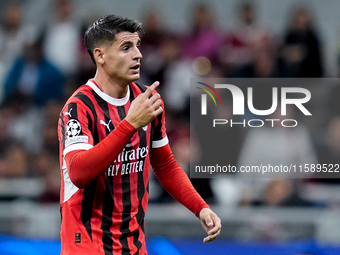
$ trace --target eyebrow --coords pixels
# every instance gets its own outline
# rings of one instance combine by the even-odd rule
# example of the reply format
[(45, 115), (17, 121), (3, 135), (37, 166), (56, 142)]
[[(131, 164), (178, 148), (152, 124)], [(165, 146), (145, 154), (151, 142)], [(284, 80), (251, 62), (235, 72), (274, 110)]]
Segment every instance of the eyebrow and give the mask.
[[(131, 41), (127, 41), (123, 42), (120, 46), (121, 47), (123, 47), (127, 45), (129, 46), (133, 45), (133, 42)], [(141, 40), (140, 38), (137, 42), (137, 45), (139, 45), (141, 41)]]
[(123, 46), (129, 45), (129, 46), (134, 44), (130, 41), (126, 41), (119, 46), (121, 47), (125, 47)]

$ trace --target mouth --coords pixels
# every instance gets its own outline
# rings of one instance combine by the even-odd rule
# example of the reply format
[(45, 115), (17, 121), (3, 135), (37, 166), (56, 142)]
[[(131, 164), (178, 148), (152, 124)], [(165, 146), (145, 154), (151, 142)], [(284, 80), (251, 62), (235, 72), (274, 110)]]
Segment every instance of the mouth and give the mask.
[(136, 64), (129, 69), (131, 69), (137, 71), (139, 71), (140, 66), (139, 62), (138, 64)]

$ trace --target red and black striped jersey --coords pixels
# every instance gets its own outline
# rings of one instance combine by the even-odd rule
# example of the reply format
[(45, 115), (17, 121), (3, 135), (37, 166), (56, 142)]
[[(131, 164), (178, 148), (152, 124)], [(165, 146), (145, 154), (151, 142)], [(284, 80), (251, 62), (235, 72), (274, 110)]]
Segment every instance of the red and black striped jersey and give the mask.
[(144, 230), (144, 218), (148, 202), (148, 188), (150, 169), (150, 155), (152, 148), (159, 148), (168, 144), (165, 128), (164, 112), (158, 116), (155, 120), (137, 131), (119, 154), (112, 162), (105, 173), (84, 188), (80, 189), (71, 182), (65, 160), (65, 155), (71, 151), (80, 150), (88, 150), (97, 144), (109, 135), (125, 117), (134, 98), (145, 91), (146, 87), (132, 83), (128, 87), (127, 95), (123, 98), (117, 99), (111, 97), (100, 90), (93, 80), (89, 80), (86, 84), (80, 87), (70, 98), (66, 103), (60, 115), (58, 127), (58, 133), (60, 145), (61, 182), (61, 194), (60, 198), (62, 219), (61, 233), (62, 255), (73, 254), (146, 254)]

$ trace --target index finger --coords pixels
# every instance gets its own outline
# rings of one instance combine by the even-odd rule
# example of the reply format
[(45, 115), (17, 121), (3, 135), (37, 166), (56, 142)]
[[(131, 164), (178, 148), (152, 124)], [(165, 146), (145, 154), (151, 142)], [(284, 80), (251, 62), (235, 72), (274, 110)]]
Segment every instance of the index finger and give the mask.
[(160, 83), (157, 81), (155, 82), (149, 87), (147, 89), (144, 93), (148, 98), (152, 93), (159, 85)]

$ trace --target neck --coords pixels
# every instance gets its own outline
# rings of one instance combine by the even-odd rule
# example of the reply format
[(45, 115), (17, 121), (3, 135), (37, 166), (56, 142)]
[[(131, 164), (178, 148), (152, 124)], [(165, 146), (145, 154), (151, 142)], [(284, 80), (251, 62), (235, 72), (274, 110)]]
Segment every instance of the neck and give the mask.
[(128, 83), (124, 82), (119, 82), (111, 78), (107, 75), (104, 75), (100, 74), (97, 70), (94, 80), (101, 90), (105, 93), (114, 98), (121, 98), (125, 97), (127, 93)]

